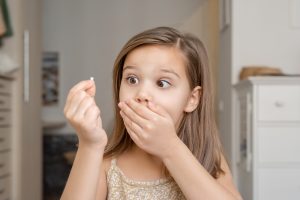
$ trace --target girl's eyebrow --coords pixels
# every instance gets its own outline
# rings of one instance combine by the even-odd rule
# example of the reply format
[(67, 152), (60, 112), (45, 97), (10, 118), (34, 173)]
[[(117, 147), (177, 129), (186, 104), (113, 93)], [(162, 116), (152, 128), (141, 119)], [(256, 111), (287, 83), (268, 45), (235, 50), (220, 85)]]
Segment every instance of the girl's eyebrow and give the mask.
[(127, 69), (135, 69), (137, 67), (131, 66), (126, 66), (123, 68), (123, 72), (124, 71)]
[(162, 69), (160, 70), (166, 73), (170, 73), (178, 77), (179, 79), (180, 77), (174, 70), (170, 69)]
[[(180, 79), (180, 75), (179, 77), (178, 72), (177, 74), (174, 70), (170, 69), (166, 69), (162, 68), (164, 69), (159, 70), (166, 73), (169, 73), (174, 75)], [(136, 69), (136, 67), (134, 66), (126, 66), (123, 68), (123, 72), (124, 71), (128, 69)]]

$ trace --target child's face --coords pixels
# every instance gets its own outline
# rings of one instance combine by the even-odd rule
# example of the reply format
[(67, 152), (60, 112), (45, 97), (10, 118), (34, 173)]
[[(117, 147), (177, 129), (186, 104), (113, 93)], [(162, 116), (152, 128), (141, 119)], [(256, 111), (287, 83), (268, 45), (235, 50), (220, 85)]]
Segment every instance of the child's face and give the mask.
[(181, 52), (177, 48), (158, 45), (150, 45), (144, 46), (135, 49), (128, 54), (123, 67), (123, 73), (119, 95), (121, 102), (129, 99), (133, 99), (142, 104), (147, 105), (148, 101), (152, 101), (165, 109), (172, 118), (176, 127), (180, 121), (186, 108), (188, 100), (189, 100), (191, 91), (185, 69), (185, 65), (184, 58)]

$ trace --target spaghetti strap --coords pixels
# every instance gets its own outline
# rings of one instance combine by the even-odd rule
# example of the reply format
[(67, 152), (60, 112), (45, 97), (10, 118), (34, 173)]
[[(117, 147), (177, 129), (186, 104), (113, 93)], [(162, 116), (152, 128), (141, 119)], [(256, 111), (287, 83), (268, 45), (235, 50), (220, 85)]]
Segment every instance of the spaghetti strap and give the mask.
[(116, 162), (117, 162), (116, 158), (113, 158), (111, 161), (111, 166), (116, 166)]

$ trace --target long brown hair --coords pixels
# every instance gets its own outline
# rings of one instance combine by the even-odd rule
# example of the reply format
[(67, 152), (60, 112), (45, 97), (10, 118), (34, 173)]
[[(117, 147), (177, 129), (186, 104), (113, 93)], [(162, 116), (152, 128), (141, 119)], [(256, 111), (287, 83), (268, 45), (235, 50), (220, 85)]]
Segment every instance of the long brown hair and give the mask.
[(186, 67), (186, 71), (190, 87), (192, 89), (197, 86), (201, 86), (201, 96), (199, 104), (193, 112), (189, 113), (185, 113), (177, 130), (177, 136), (181, 139), (203, 166), (213, 177), (217, 178), (223, 171), (221, 168), (221, 155), (222, 151), (215, 121), (214, 110), (213, 89), (211, 81), (211, 75), (209, 69), (207, 52), (202, 42), (196, 37), (190, 34), (183, 34), (174, 28), (166, 27), (158, 27), (153, 29), (147, 30), (132, 37), (124, 46), (117, 57), (114, 64), (113, 75), (114, 102), (115, 108), (115, 123), (113, 131), (109, 139), (104, 156), (109, 157), (119, 155), (128, 149), (133, 145), (133, 141), (127, 132), (122, 119), (119, 113), (120, 111), (117, 105), (119, 101), (119, 92), (122, 78), (123, 66), (127, 55), (133, 50), (138, 47), (146, 45), (159, 45), (175, 47), (182, 52), (185, 57)]

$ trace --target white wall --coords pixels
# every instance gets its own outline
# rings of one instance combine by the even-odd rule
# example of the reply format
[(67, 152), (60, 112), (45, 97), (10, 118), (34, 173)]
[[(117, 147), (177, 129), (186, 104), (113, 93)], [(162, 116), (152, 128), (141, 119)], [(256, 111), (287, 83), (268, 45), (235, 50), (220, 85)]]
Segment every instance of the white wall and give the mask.
[[(238, 74), (242, 66), (247, 65), (266, 65), (279, 67), (286, 73), (290, 74), (295, 73), (300, 74), (300, 27), (297, 28), (292, 26), (292, 15), (291, 2), (300, 0), (255, 0), (249, 1), (233, 0), (233, 59), (232, 84), (237, 81)], [(300, 11), (300, 7), (293, 10), (299, 13)]]
[[(225, 149), (229, 157), (233, 171), (235, 174), (234, 157), (235, 150), (234, 147), (235, 140), (233, 127), (235, 122), (233, 114), (235, 111), (235, 103), (232, 97), (232, 85), (238, 82), (239, 73), (243, 66), (248, 65), (267, 65), (281, 68), (284, 73), (291, 74), (300, 74), (300, 27), (292, 26), (292, 10), (298, 13), (300, 12), (300, 7), (294, 8), (291, 7), (291, 2), (295, 2), (300, 0), (232, 0), (231, 11), (231, 24), (226, 30), (220, 33), (220, 47), (219, 82), (219, 120), (221, 136)], [(299, 16), (295, 14), (300, 22)]]
[[(205, 0), (179, 1), (181, 0), (167, 0), (163, 1), (157, 0), (152, 1), (140, 0), (112, 1), (80, 0), (44, 0), (44, 22), (43, 26), (44, 34), (44, 51), (56, 51), (60, 52), (60, 97), (58, 106), (46, 107), (43, 110), (43, 116), (44, 120), (64, 120), (63, 109), (66, 97), (69, 90), (74, 84), (83, 79), (87, 79), (91, 76), (95, 77), (97, 88), (96, 100), (101, 109), (104, 128), (110, 131), (113, 121), (112, 90), (112, 69), (114, 60), (117, 54), (125, 42), (133, 35), (143, 30), (157, 26), (171, 26), (194, 33), (205, 40), (209, 35), (205, 29), (205, 18), (201, 18), (204, 6), (207, 4)], [(55, 133), (70, 133), (74, 132), (68, 125), (66, 127), (55, 131)]]

